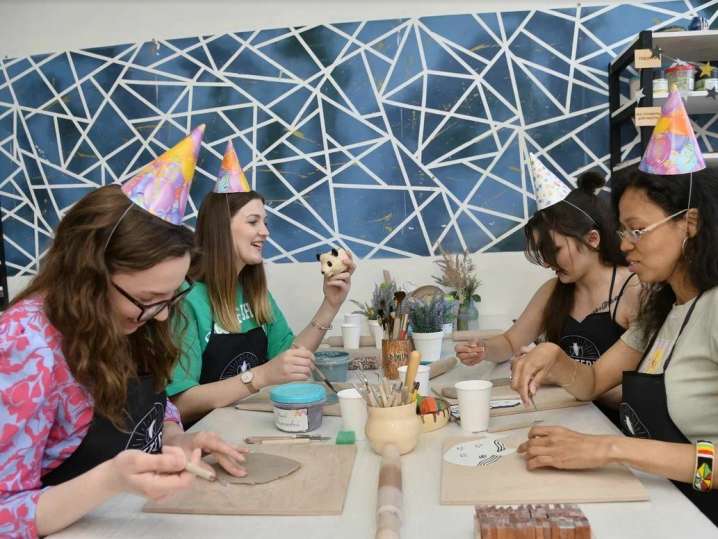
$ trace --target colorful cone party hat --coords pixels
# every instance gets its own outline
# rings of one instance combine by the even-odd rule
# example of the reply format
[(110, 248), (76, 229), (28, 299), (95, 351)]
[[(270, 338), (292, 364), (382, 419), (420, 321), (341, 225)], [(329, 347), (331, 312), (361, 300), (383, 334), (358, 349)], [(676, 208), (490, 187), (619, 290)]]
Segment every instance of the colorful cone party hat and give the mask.
[(251, 191), (251, 187), (244, 174), (240, 166), (237, 155), (231, 143), (232, 142), (228, 142), (213, 191), (215, 193), (238, 193)]
[(190, 188), (205, 126), (203, 124), (193, 130), (191, 134), (141, 169), (135, 176), (122, 185), (122, 190), (130, 200), (152, 214), (172, 224), (180, 225), (183, 219)]
[(570, 188), (560, 180), (548, 169), (543, 165), (533, 153), (529, 153), (532, 179), (534, 186), (534, 193), (537, 205), (537, 212), (561, 201), (570, 193)]
[(688, 117), (679, 91), (674, 88), (663, 105), (661, 113), (661, 117), (656, 125), (639, 167), (641, 171), (652, 174), (661, 175), (672, 175), (692, 173), (707, 168)]

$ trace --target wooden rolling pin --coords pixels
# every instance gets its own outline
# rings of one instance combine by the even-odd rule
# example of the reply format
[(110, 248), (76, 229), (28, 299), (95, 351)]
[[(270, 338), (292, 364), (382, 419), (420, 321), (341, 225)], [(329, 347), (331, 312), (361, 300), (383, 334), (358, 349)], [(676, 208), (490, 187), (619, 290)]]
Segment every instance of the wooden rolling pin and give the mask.
[(430, 379), (432, 379), (446, 373), (447, 372), (455, 367), (458, 362), (457, 357), (449, 357), (430, 363)]
[(401, 460), (399, 450), (395, 445), (386, 444), (382, 452), (382, 461), (379, 475), (377, 499), (377, 518), (376, 539), (399, 539), (400, 537), (403, 490), (402, 485)]
[(410, 353), (407, 368), (404, 386), (409, 391), (413, 394), (414, 392), (413, 388), (414, 384), (421, 358), (421, 353), (415, 350)]

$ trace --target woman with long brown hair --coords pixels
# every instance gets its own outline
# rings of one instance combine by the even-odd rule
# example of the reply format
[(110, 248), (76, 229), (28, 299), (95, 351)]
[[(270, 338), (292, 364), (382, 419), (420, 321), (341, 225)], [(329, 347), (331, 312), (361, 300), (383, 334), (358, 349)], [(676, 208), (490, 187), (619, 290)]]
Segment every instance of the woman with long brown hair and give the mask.
[(193, 248), (192, 232), (180, 225), (202, 133), (202, 127), (144, 168), (124, 186), (105, 186), (84, 196), (62, 219), (39, 274), (0, 317), (0, 536), (29, 537), (57, 532), (119, 492), (131, 492), (157, 499), (189, 485), (192, 477), (183, 469), (190, 458), (199, 464), (201, 451), (214, 452), (230, 473), (243, 476), (242, 453), (211, 433), (184, 434), (177, 410), (167, 400), (164, 390), (179, 354), (167, 321), (186, 290), (181, 291)]
[[(615, 234), (615, 220), (607, 202), (594, 193), (604, 185), (604, 179), (596, 173), (585, 173), (578, 178), (578, 187), (571, 192), (537, 160), (532, 155), (532, 162), (538, 209), (524, 227), (527, 245), (526, 254), (530, 262), (554, 269), (556, 277), (546, 282), (535, 294), (517, 321), (503, 334), (482, 341), (478, 339), (456, 345), (457, 357), (468, 366), (483, 360), (502, 362), (520, 353), (521, 349), (543, 336), (543, 340), (557, 344), (575, 361), (586, 364), (594, 362), (623, 334), (638, 311), (640, 286), (629, 270)], [(617, 392), (602, 397), (601, 409), (617, 423), (617, 407), (620, 396)]]
[(268, 289), (263, 265), (262, 248), (269, 236), (263, 197), (249, 187), (230, 142), (225, 154), (215, 190), (206, 197), (199, 210), (195, 237), (200, 255), (193, 262), (190, 273), (197, 282), (182, 304), (188, 325), (178, 324), (186, 336), (181, 359), (175, 370), (168, 392), (179, 409), (186, 424), (196, 420), (215, 408), (228, 405), (257, 391), (264, 386), (307, 379), (313, 366), (313, 352), (318, 347), (349, 291), (354, 264), (351, 260), (347, 270), (334, 276), (324, 278), (322, 303), (308, 326), (296, 338)]

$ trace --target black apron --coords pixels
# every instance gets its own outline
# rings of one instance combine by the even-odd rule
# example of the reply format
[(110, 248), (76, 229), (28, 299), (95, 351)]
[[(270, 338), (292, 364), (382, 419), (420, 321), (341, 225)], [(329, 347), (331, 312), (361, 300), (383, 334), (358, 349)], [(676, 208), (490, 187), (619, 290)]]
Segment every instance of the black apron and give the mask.
[[(619, 339), (626, 330), (616, 320), (619, 304), (626, 287), (635, 274), (631, 274), (625, 281), (615, 299), (615, 307), (611, 310), (617, 268), (614, 266), (612, 275), (608, 298), (608, 311), (591, 313), (579, 323), (570, 315), (562, 330), (559, 345), (568, 356), (582, 364), (592, 364)], [(599, 401), (593, 402), (605, 416), (615, 425), (620, 428), (618, 411), (605, 405)]]
[(219, 334), (214, 331), (215, 323), (213, 319), (211, 326), (211, 333), (206, 347), (202, 356), (202, 367), (200, 377), (200, 384), (212, 383), (238, 375), (244, 371), (268, 362), (268, 341), (264, 329), (260, 326), (245, 333), (237, 333)]
[[(576, 361), (585, 364), (592, 364), (618, 340), (625, 330), (616, 320), (616, 316), (621, 298), (628, 283), (635, 274), (630, 275), (623, 284), (617, 296), (613, 299), (613, 291), (617, 270), (614, 266), (608, 298), (609, 306), (608, 311), (591, 313), (580, 322), (569, 316), (562, 330), (559, 345), (567, 355)], [(613, 311), (611, 311), (612, 299), (615, 304)]]
[(153, 387), (153, 378), (149, 376), (141, 376), (129, 382), (125, 409), (129, 414), (125, 426), (126, 432), (119, 430), (105, 417), (95, 414), (84, 438), (72, 455), (55, 468), (42, 477), (42, 486), (52, 486), (68, 481), (113, 458), (122, 451), (128, 449), (135, 449), (150, 453), (160, 453), (162, 449), (162, 437), (167, 395), (165, 391), (156, 393)]
[[(623, 401), (619, 407), (621, 426), (627, 436), (652, 439), (666, 442), (681, 443), (691, 443), (683, 434), (671, 419), (668, 408), (665, 381), (665, 373), (668, 368), (678, 341), (692, 314), (695, 306), (702, 294), (702, 292), (692, 303), (681, 326), (672, 348), (663, 365), (663, 374), (652, 374), (639, 372), (641, 365), (650, 352), (657, 337), (658, 331), (652, 338), (636, 371), (623, 371)], [(702, 512), (718, 527), (718, 489), (703, 494), (693, 489), (691, 484), (675, 481), (671, 482)]]

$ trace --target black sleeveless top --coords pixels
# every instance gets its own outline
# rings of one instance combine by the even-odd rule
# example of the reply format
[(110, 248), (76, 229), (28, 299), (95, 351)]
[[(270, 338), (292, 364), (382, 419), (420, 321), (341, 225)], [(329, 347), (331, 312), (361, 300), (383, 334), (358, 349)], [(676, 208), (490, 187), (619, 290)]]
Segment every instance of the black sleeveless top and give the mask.
[[(581, 322), (576, 321), (573, 317), (569, 316), (562, 330), (559, 345), (572, 359), (584, 364), (592, 364), (619, 339), (626, 329), (616, 322), (616, 315), (621, 298), (628, 283), (635, 274), (631, 274), (626, 280), (617, 295), (613, 296), (617, 268), (614, 266), (612, 275), (608, 299), (608, 311), (594, 312), (585, 317)], [(612, 311), (611, 304), (616, 304)]]

